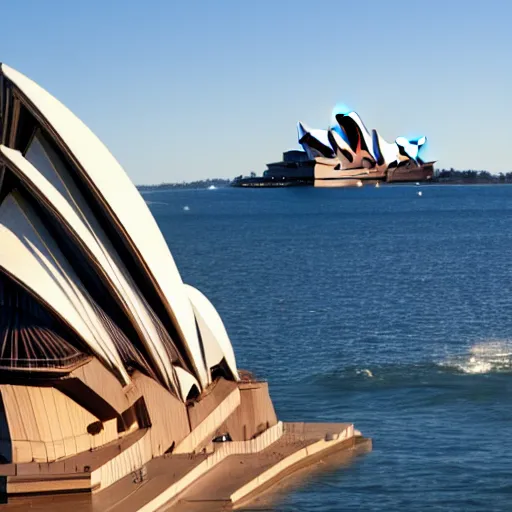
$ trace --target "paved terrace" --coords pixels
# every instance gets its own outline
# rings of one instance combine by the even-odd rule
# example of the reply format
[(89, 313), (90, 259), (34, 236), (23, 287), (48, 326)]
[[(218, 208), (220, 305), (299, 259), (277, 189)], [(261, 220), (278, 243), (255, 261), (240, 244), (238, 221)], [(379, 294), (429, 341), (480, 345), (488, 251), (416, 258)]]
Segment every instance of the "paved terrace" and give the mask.
[[(355, 436), (352, 424), (323, 424), (285, 423), (283, 435), (276, 441), (257, 453), (236, 454), (218, 458), (219, 462), (211, 464), (214, 454), (182, 455), (169, 455), (152, 460), (140, 471), (128, 475), (102, 492), (95, 494), (86, 493), (14, 498), (3, 508), (7, 511), (60, 512), (103, 512), (154, 511), (197, 512), (207, 510), (213, 512), (232, 509), (250, 501), (285, 478), (334, 454), (343, 454), (344, 460), (353, 456), (356, 452), (370, 449), (371, 441)], [(215, 451), (222, 450), (223, 445), (219, 445)]]

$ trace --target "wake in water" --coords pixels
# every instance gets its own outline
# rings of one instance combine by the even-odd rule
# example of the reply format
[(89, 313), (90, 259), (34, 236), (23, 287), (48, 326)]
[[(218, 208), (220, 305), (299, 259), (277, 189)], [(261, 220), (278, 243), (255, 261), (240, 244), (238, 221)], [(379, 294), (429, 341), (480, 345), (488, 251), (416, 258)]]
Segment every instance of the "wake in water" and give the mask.
[(495, 341), (490, 341), (477, 344), (471, 347), (468, 353), (452, 357), (440, 363), (440, 366), (456, 369), (457, 371), (468, 374), (481, 374), (499, 372), (508, 372), (512, 371), (512, 340), (499, 340)]
[(410, 361), (384, 363), (380, 362), (372, 365), (344, 366), (337, 368), (323, 369), (314, 374), (300, 377), (308, 386), (315, 385), (336, 392), (341, 389), (345, 391), (360, 391), (421, 389), (425, 388), (438, 389), (457, 389), (459, 393), (465, 386), (465, 379), (461, 379), (460, 375), (487, 375), (508, 374), (512, 373), (512, 339), (508, 340), (492, 340), (476, 344), (458, 353), (442, 356), (436, 360), (414, 362)]
[(145, 199), (146, 204), (149, 205), (154, 205), (152, 204), (159, 205), (168, 205), (168, 203), (160, 201), (153, 201)]

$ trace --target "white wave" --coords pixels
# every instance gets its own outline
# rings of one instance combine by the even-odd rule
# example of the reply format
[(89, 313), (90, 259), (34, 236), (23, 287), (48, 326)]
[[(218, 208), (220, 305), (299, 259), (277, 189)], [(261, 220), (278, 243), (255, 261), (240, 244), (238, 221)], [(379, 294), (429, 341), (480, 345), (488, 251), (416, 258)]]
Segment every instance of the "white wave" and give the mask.
[(373, 373), (368, 369), (357, 369), (356, 372), (356, 374), (360, 375), (364, 375), (370, 378), (374, 377)]
[(157, 204), (162, 205), (166, 205), (169, 203), (158, 201), (153, 201), (145, 199), (146, 204), (148, 205)]
[(462, 373), (471, 374), (483, 374), (497, 372), (508, 372), (512, 371), (512, 340), (493, 340), (476, 344), (470, 348), (468, 353), (450, 357), (446, 360), (440, 363), (441, 366), (454, 368)]

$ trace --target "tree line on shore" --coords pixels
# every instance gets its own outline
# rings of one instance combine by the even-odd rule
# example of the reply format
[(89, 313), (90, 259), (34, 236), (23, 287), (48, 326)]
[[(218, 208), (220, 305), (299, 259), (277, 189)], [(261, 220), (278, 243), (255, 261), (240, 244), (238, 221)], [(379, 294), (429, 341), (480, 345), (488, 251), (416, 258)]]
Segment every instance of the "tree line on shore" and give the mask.
[(442, 183), (444, 182), (463, 183), (512, 183), (512, 172), (493, 174), (488, 171), (482, 170), (456, 170), (451, 168), (449, 169), (437, 169), (435, 172), (434, 181)]
[(155, 190), (180, 189), (200, 189), (214, 187), (216, 188), (229, 186), (232, 180), (228, 179), (216, 178), (211, 179), (199, 180), (190, 182), (170, 183), (163, 183), (155, 185), (142, 185), (136, 186), (140, 191)]
[[(482, 170), (455, 170), (454, 168), (446, 169), (436, 169), (432, 181), (439, 183), (487, 183), (491, 184), (508, 183), (512, 183), (512, 172), (493, 174), (488, 171)], [(163, 183), (156, 185), (139, 185), (138, 188), (141, 191), (174, 189), (203, 189), (212, 187), (219, 188), (229, 186), (233, 180), (220, 178), (214, 178), (210, 179), (198, 180), (190, 182), (170, 183)]]

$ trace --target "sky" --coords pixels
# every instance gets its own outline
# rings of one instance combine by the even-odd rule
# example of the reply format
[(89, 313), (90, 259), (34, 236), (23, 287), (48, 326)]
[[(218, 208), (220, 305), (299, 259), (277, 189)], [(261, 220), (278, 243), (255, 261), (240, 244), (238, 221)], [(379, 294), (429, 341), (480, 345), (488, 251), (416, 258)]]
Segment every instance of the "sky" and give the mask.
[(137, 185), (262, 173), (266, 163), (280, 160), (283, 151), (297, 147), (296, 123), (300, 120), (315, 128), (328, 128), (334, 106), (342, 102), (358, 112), (368, 128), (376, 128), (389, 142), (400, 136), (428, 136), (427, 157), (438, 161), (437, 167), (505, 172), (512, 170), (510, 159), (512, 74), (511, 56), (512, 46), (512, 2), (497, 0), (478, 1), (324, 0), (184, 0), (86, 0), (0, 0), (1, 15), (0, 60), (35, 80), (65, 104), (101, 138)]

